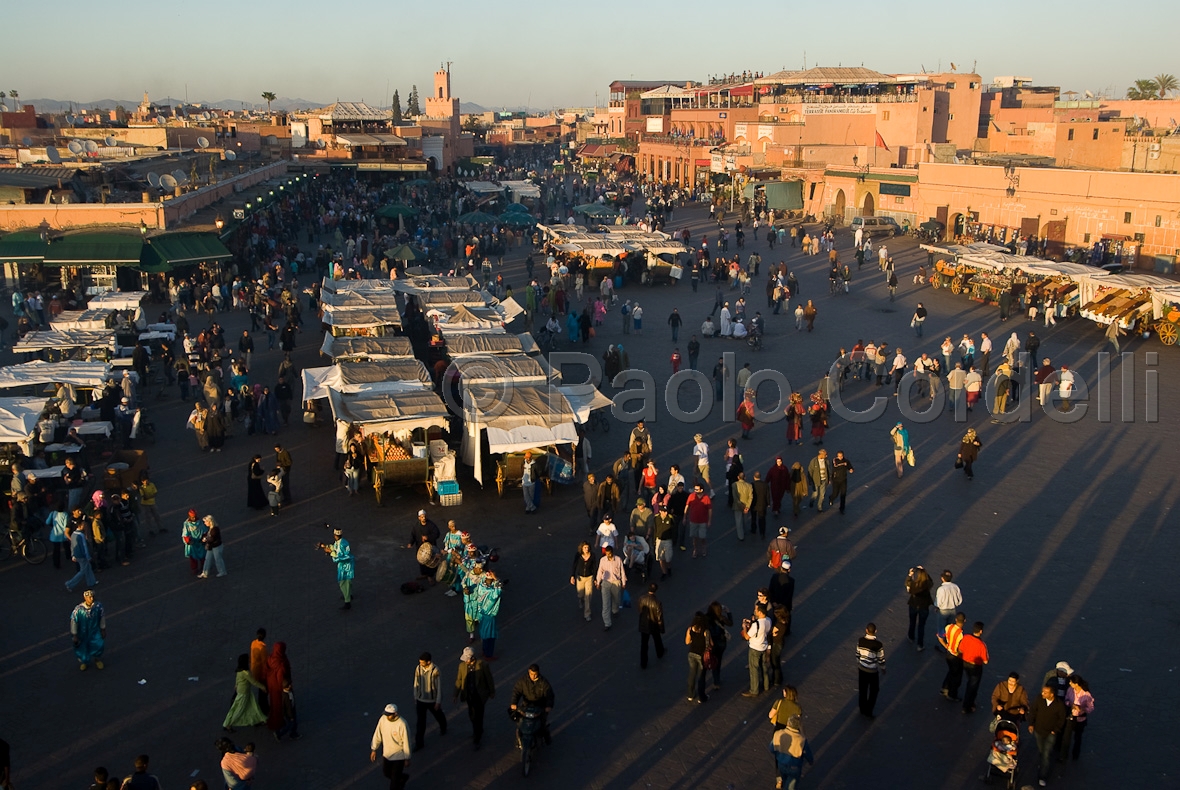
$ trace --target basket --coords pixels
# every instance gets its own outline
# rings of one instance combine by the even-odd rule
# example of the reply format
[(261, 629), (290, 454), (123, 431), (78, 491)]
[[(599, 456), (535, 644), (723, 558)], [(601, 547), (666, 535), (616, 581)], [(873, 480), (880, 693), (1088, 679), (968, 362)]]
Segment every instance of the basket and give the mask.
[(453, 494), (440, 494), (440, 506), (456, 506), (461, 504), (462, 500), (462, 495), (460, 491)]

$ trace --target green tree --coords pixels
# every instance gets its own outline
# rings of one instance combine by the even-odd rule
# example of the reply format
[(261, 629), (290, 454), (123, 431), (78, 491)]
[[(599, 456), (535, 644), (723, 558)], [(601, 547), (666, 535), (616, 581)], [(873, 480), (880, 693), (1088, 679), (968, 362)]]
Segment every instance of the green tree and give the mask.
[(19, 111), (21, 108), (18, 100), (19, 98), (19, 94), (18, 90), (14, 89), (9, 89), (8, 94), (14, 101), (14, 110)]
[(0, 105), (4, 106), (5, 109), (7, 109), (6, 105), (5, 100), (8, 94), (4, 91), (0, 90)]
[(422, 113), (419, 101), (419, 96), (417, 86), (413, 85), (407, 104), (406, 114), (411, 117), (416, 117), (421, 115)]
[(1177, 92), (1180, 88), (1180, 83), (1173, 74), (1163, 73), (1156, 76), (1153, 80), (1157, 89), (1159, 99), (1165, 99), (1168, 94)]
[(271, 104), (277, 97), (275, 93), (271, 91), (265, 91), (261, 93), (261, 97), (267, 102), (268, 108), (268, 115), (271, 114)]
[(1158, 91), (1158, 87), (1154, 81), (1149, 79), (1138, 79), (1127, 91), (1127, 98), (1131, 100), (1149, 100), (1157, 98)]
[(395, 89), (392, 99), (391, 114), (391, 119), (394, 124), (397, 124), (401, 122), (403, 118), (400, 99), (398, 91)]

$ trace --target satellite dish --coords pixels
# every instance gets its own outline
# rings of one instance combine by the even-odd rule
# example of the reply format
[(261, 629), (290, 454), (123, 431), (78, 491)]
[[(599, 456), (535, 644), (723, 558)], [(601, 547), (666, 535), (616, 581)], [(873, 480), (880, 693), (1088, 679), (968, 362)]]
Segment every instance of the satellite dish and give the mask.
[(104, 144), (109, 147), (113, 147), (117, 146), (117, 139), (113, 136), (107, 136), (104, 140)]
[(188, 177), (183, 170), (178, 169), (171, 172), (172, 178), (179, 184), (184, 184), (188, 182)]
[(70, 141), (67, 147), (70, 152), (76, 155), (82, 153), (83, 147), (81, 143), (77, 141)]
[(1087, 89), (1084, 93), (1085, 97), (1089, 99), (1090, 98), (1094, 98), (1094, 95), (1092, 91), (1088, 90)]
[(199, 148), (203, 149), (209, 147), (210, 144), (208, 138), (201, 136), (196, 139), (196, 143)]
[(233, 161), (237, 158), (235, 152), (231, 150), (224, 151), (224, 157), (226, 161)]
[(957, 67), (955, 63), (951, 61), (950, 66), (950, 67), (952, 71), (956, 71)]
[(76, 118), (73, 114), (69, 114), (64, 117), (68, 125), (72, 126), (76, 123)]
[(175, 189), (178, 185), (177, 180), (172, 175), (166, 174), (159, 178), (159, 186), (164, 189), (170, 191)]
[(327, 145), (326, 140), (322, 139), (318, 139), (320, 140), (317, 140), (317, 146), (322, 149), (326, 148)]
[(28, 136), (24, 136), (22, 140), (23, 145), (26, 147), (31, 147), (33, 143), (32, 139)]
[(83, 145), (86, 152), (90, 153), (94, 153), (98, 151), (99, 146), (95, 141), (91, 140), (87, 140)]
[(210, 120), (212, 116), (209, 112), (203, 112), (201, 116), (202, 120)]
[(57, 148), (53, 146), (48, 146), (46, 149), (46, 156), (52, 164), (60, 164), (62, 160)]
[(153, 172), (149, 172), (146, 177), (149, 184), (153, 188), (161, 186), (161, 178), (157, 173)]

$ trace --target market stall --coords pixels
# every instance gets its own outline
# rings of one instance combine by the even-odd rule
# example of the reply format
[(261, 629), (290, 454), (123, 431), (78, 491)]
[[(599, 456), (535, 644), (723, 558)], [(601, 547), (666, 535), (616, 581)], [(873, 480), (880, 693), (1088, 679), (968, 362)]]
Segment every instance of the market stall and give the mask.
[(93, 330), (114, 329), (113, 318), (116, 312), (112, 309), (91, 307), (80, 311), (63, 311), (50, 321), (50, 325), (53, 330)]
[(376, 309), (352, 309), (338, 310), (325, 306), (322, 322), (329, 327), (331, 334), (336, 337), (382, 337), (397, 334), (401, 328), (401, 316), (398, 310), (392, 307)]
[(441, 432), (449, 429), (449, 414), (441, 398), (432, 391), (377, 392), (345, 393), (330, 388), (328, 396), (335, 423), (346, 425), (349, 432), (360, 437), (366, 456), (377, 503), (381, 502), (383, 491), (393, 485), (415, 486), (422, 485), (431, 497), (438, 482), (454, 482), (454, 457), (446, 448)]
[(424, 315), (437, 336), (472, 332), (486, 334), (496, 334), (505, 332), (503, 317), (493, 308), (480, 306), (459, 304), (460, 305), (442, 305), (429, 308)]
[(116, 354), (115, 331), (104, 329), (102, 330), (42, 330), (30, 332), (13, 344), (13, 352), (17, 354), (39, 354), (48, 361), (58, 361), (66, 359), (91, 360), (108, 360)]
[(376, 309), (397, 308), (397, 294), (391, 291), (371, 291), (363, 292), (341, 291), (334, 293), (322, 292), (320, 302), (325, 312), (329, 309), (337, 310), (360, 309)]
[(141, 291), (124, 292), (120, 291), (107, 291), (90, 297), (88, 307), (94, 309), (98, 308), (127, 311), (140, 309), (149, 295), (147, 292)]
[(393, 281), (388, 279), (334, 279), (325, 276), (321, 283), (321, 294), (350, 292), (355, 293), (394, 293)]
[(29, 457), (34, 455), (34, 445), (38, 431), (38, 425), (42, 420), (51, 399), (43, 397), (2, 397), (0, 401), (0, 461), (7, 470), (17, 459), (17, 454)]
[(397, 358), (365, 361), (343, 361), (331, 366), (303, 369), (302, 374), (304, 388), (303, 401), (312, 400), (329, 396), (329, 390), (350, 394), (361, 393), (413, 391), (432, 388), (432, 381), (423, 363), (415, 358)]
[(443, 339), (445, 353), (452, 358), (465, 356), (535, 354), (538, 350), (531, 334), (484, 333), (472, 331), (454, 334), (444, 332)]
[(112, 376), (112, 366), (107, 362), (70, 360), (55, 362), (35, 360), (17, 365), (0, 367), (0, 389), (51, 384), (67, 384), (79, 387), (99, 389)]

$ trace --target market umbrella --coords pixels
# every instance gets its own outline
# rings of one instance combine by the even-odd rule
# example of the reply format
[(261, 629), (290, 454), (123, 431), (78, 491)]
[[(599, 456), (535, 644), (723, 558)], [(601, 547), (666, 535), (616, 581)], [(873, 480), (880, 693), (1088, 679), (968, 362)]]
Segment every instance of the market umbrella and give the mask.
[(518, 213), (529, 214), (530, 210), (522, 204), (518, 203), (510, 203), (505, 210), (504, 214), (511, 213)]
[(500, 218), (482, 211), (476, 210), (459, 216), (458, 221), (462, 223), (471, 225), (490, 224), (495, 224)]
[(389, 204), (378, 209), (376, 213), (380, 217), (388, 219), (416, 216), (419, 210), (403, 204)]
[(417, 252), (408, 244), (402, 244), (393, 249), (387, 250), (385, 254), (388, 259), (399, 261), (409, 261), (421, 259), (421, 254)]
[(534, 225), (535, 221), (533, 217), (527, 213), (506, 211), (499, 218), (500, 224), (511, 227), (530, 227)]
[(597, 218), (617, 216), (618, 212), (604, 205), (593, 203), (575, 207), (575, 211), (589, 217)]

